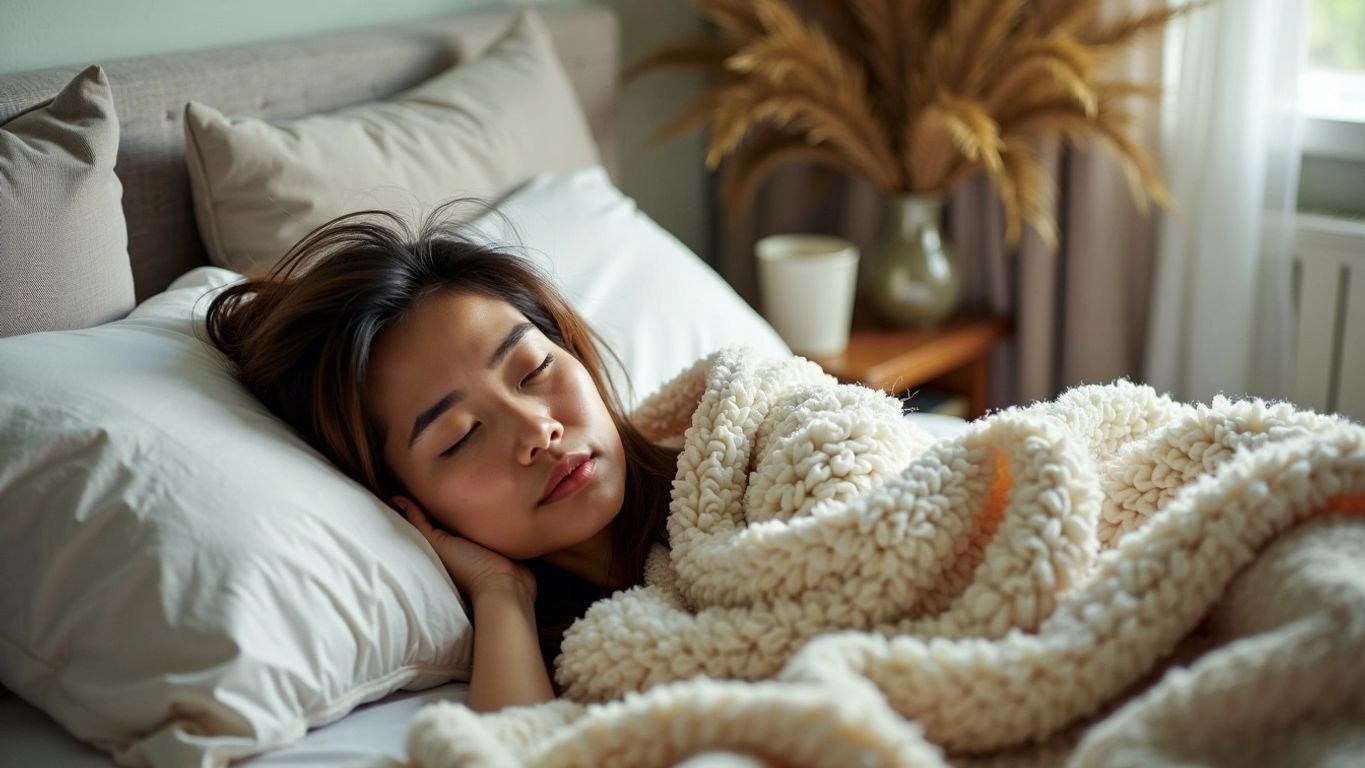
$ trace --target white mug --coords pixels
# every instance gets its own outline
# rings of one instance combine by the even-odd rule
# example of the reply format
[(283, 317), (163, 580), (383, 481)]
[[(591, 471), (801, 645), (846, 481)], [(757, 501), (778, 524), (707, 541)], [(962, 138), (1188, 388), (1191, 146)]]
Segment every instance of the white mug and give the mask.
[(859, 252), (855, 245), (839, 237), (809, 234), (785, 234), (765, 237), (756, 243), (760, 297), (764, 315), (795, 353), (815, 357), (839, 355), (847, 347), (854, 299)]

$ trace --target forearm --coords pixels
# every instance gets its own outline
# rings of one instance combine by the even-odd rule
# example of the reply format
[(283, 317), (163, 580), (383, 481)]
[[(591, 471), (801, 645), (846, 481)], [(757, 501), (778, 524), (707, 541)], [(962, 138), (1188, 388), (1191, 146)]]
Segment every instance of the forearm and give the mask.
[(468, 706), (478, 712), (491, 712), (510, 706), (530, 705), (551, 700), (555, 697), (538, 645), (533, 600), (526, 595), (511, 591), (498, 590), (477, 597), (473, 600), (474, 620), (474, 642), (473, 665)]

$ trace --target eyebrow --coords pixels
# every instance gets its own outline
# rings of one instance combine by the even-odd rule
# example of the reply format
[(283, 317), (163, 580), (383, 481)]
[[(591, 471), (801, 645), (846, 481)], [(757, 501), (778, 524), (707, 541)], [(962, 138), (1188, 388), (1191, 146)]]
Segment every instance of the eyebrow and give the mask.
[(486, 368), (491, 369), (497, 366), (510, 351), (534, 326), (529, 322), (522, 322), (512, 328), (486, 363)]
[[(465, 397), (464, 392), (453, 390), (442, 397), (436, 402), (418, 414), (414, 420), (408, 444), (410, 450), (422, 433), (443, 414)], [(487, 369), (495, 368), (525, 335), (535, 327), (530, 322), (522, 322), (512, 328), (492, 354), (485, 365)]]

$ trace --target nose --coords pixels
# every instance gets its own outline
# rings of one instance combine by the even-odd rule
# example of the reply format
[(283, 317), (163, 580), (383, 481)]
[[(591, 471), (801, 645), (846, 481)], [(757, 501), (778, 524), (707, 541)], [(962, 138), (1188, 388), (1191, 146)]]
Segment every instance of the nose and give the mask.
[(563, 436), (563, 425), (546, 413), (524, 413), (521, 425), (517, 453), (521, 463), (528, 465), (535, 461), (541, 453), (557, 444)]

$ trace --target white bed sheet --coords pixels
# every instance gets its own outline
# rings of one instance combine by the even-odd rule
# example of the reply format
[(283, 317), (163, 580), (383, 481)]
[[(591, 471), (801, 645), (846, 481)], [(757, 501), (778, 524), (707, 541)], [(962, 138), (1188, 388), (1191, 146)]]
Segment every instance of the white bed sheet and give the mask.
[[(468, 690), (468, 683), (453, 683), (418, 692), (402, 691), (361, 707), (335, 723), (309, 732), (302, 740), (290, 746), (234, 764), (234, 768), (335, 768), (385, 757), (401, 758), (407, 729), (418, 709), (435, 701), (465, 701)], [(17, 697), (6, 694), (0, 701), (0, 768), (109, 768), (115, 764), (110, 757), (70, 736), (54, 721)]]
[(966, 429), (968, 422), (958, 417), (940, 414), (914, 412), (904, 413), (904, 418), (927, 432), (930, 436), (936, 440), (948, 439)]

